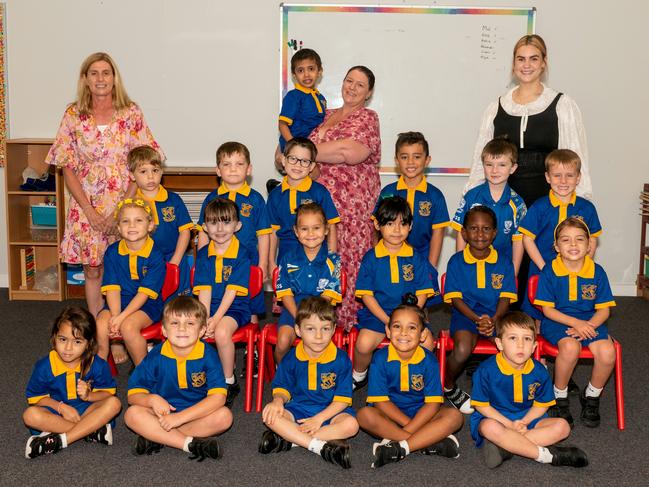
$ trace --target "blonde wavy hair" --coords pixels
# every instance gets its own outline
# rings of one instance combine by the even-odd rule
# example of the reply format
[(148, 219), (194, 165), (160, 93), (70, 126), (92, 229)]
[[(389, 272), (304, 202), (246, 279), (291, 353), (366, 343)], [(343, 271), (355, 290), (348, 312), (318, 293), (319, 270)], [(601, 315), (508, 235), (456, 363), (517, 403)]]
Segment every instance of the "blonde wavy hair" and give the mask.
[(96, 62), (101, 61), (107, 62), (111, 67), (114, 78), (113, 83), (112, 98), (114, 109), (118, 111), (127, 107), (133, 103), (129, 97), (123, 85), (122, 79), (116, 64), (109, 54), (102, 52), (97, 52), (88, 56), (83, 62), (81, 66), (77, 87), (77, 98), (74, 104), (76, 104), (80, 114), (86, 115), (90, 113), (92, 100), (90, 91), (86, 82), (86, 77), (91, 65)]

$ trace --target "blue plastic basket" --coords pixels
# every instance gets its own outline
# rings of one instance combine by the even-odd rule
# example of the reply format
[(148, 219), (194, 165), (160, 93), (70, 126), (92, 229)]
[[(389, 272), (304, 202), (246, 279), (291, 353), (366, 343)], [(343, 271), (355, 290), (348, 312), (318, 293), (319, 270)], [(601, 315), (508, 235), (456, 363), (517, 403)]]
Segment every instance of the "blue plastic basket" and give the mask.
[(31, 216), (33, 225), (46, 226), (56, 226), (56, 206), (42, 205), (31, 205)]

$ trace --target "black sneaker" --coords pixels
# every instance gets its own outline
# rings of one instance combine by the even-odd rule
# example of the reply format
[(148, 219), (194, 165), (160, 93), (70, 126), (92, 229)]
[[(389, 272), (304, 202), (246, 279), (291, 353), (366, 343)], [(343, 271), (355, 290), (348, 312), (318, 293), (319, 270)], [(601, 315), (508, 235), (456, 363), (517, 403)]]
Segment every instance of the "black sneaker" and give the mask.
[(580, 396), (580, 401), (582, 408), (580, 415), (581, 422), (586, 426), (592, 428), (598, 427), (600, 423), (599, 405), (600, 399), (599, 397), (593, 397), (585, 396), (585, 392), (582, 392)]
[(356, 391), (361, 389), (365, 387), (368, 383), (368, 378), (369, 374), (367, 374), (364, 379), (363, 379), (359, 381), (353, 379), (353, 391)]
[(91, 433), (84, 438), (84, 442), (98, 443), (106, 445), (113, 445), (113, 439), (112, 428), (109, 423), (96, 430), (95, 432)]
[(390, 463), (394, 463), (400, 461), (406, 457), (406, 450), (396, 441), (391, 441), (385, 444), (374, 443), (373, 447), (374, 461), (371, 466), (371, 468), (377, 468)]
[(227, 393), (226, 397), (225, 406), (231, 409), (235, 398), (240, 392), (241, 389), (235, 374), (235, 383), (227, 385)]
[(586, 454), (581, 449), (574, 447), (569, 447), (549, 446), (547, 447), (553, 457), (551, 464), (554, 466), (571, 466), (577, 468), (585, 467), (589, 464)]
[(580, 388), (579, 387), (575, 381), (571, 378), (570, 378), (567, 386), (569, 395), (575, 395), (579, 396), (581, 392)]
[[(253, 362), (253, 377), (256, 378), (258, 377), (258, 352), (256, 347), (254, 351)], [(244, 348), (244, 354), (243, 367), (241, 372), (239, 375), (240, 378), (245, 378), (247, 371), (247, 360), (248, 350)]]
[(349, 444), (344, 440), (329, 440), (324, 445), (320, 453), (321, 457), (327, 462), (341, 466), (344, 469), (351, 469), (350, 452)]
[(218, 459), (222, 457), (222, 453), (220, 447), (216, 438), (211, 437), (207, 438), (200, 438), (196, 437), (189, 443), (188, 448), (192, 456), (188, 457), (191, 460), (197, 459), (199, 463), (207, 458)]
[(264, 454), (275, 452), (282, 452), (290, 450), (292, 446), (292, 443), (286, 440), (271, 430), (267, 429), (267, 430), (263, 432), (259, 443), (258, 448), (259, 453)]
[(569, 406), (570, 404), (569, 398), (565, 398), (556, 398), (556, 404), (548, 409), (547, 413), (549, 417), (556, 418), (562, 418), (566, 420), (572, 429), (574, 426), (574, 420), (571, 414)]
[(138, 434), (136, 440), (132, 448), (132, 454), (138, 456), (145, 455), (151, 455), (155, 453), (159, 453), (164, 446), (159, 443), (151, 441)]
[(449, 392), (444, 391), (444, 395), (449, 402), (457, 409), (464, 414), (468, 415), (473, 413), (474, 409), (470, 403), (471, 399), (470, 395), (461, 389), (456, 386)]
[(510, 459), (514, 456), (512, 453), (498, 446), (490, 441), (485, 439), (483, 444), (481, 448), (485, 465), (489, 468), (493, 469), (501, 465), (505, 461)]
[(425, 448), (420, 451), (426, 455), (436, 455), (449, 458), (459, 458), (459, 443), (457, 439), (454, 435), (450, 435), (440, 441)]
[(31, 436), (27, 441), (25, 452), (25, 457), (29, 459), (35, 458), (39, 456), (52, 454), (56, 453), (62, 449), (62, 439), (58, 433), (50, 433), (43, 436)]

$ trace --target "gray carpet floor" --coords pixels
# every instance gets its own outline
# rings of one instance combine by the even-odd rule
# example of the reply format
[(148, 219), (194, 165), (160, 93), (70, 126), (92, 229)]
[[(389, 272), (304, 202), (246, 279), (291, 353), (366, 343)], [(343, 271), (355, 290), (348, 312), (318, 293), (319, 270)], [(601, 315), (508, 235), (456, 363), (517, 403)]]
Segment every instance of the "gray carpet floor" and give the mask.
[[(626, 412), (626, 431), (617, 430), (613, 383), (607, 384), (601, 404), (602, 422), (598, 429), (588, 429), (578, 423), (566, 443), (577, 445), (587, 452), (591, 464), (585, 469), (558, 468), (519, 458), (507, 462), (495, 470), (487, 469), (471, 440), (467, 423), (458, 434), (462, 455), (455, 460), (412, 454), (402, 462), (375, 470), (370, 469), (372, 438), (362, 432), (352, 440), (352, 469), (344, 471), (299, 448), (284, 453), (264, 456), (257, 453), (257, 442), (264, 428), (259, 414), (243, 412), (242, 395), (235, 400), (233, 428), (220, 437), (225, 456), (218, 462), (207, 460), (201, 463), (190, 461), (185, 453), (168, 448), (153, 456), (133, 457), (129, 451), (135, 437), (124, 425), (120, 415), (112, 447), (78, 442), (56, 455), (30, 460), (23, 458), (28, 433), (20, 419), (26, 404), (23, 393), (34, 362), (48, 352), (49, 326), (56, 315), (66, 303), (8, 301), (6, 289), (1, 289), (0, 297), (1, 342), (4, 346), (1, 362), (4, 373), (0, 375), (0, 485), (230, 485), (284, 486), (301, 485), (447, 485), (451, 486), (530, 485), (649, 485), (649, 399), (647, 373), (649, 369), (649, 339), (646, 331), (649, 313), (649, 303), (639, 298), (619, 298), (608, 326), (623, 345)], [(447, 309), (439, 308), (430, 315), (435, 330), (448, 327), (450, 316)], [(121, 366), (118, 381), (118, 394), (126, 407), (125, 394), (129, 366)], [(574, 377), (582, 387), (587, 381), (591, 366), (586, 363), (578, 366)], [(362, 393), (353, 399), (356, 407), (363, 405), (364, 397)], [(574, 397), (572, 412), (579, 416), (578, 400)]]

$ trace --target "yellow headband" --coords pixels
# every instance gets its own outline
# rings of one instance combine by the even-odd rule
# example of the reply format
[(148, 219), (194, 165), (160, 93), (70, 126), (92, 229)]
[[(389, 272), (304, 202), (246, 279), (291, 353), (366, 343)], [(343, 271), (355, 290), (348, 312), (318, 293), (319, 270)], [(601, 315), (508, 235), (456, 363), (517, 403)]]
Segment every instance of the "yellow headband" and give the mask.
[(125, 205), (135, 205), (142, 208), (151, 216), (151, 209), (149, 205), (145, 201), (141, 199), (134, 199), (128, 198), (119, 202), (115, 211), (115, 218), (117, 218), (121, 209)]

